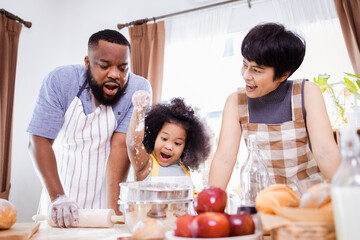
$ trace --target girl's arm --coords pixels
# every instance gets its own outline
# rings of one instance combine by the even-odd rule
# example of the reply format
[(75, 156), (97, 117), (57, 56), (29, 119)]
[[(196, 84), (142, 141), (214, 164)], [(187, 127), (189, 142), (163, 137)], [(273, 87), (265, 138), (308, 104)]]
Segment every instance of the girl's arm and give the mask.
[(319, 87), (314, 83), (306, 81), (304, 88), (304, 97), (306, 113), (306, 121), (309, 137), (311, 142), (312, 150), (315, 159), (319, 167), (322, 174), (327, 178), (332, 178), (340, 163), (340, 152), (334, 138), (332, 129), (326, 108), (322, 93)]
[(209, 184), (214, 186), (219, 187), (225, 190), (231, 177), (235, 163), (236, 163), (239, 146), (242, 133), (241, 131), (239, 115), (238, 110), (238, 102), (237, 91), (229, 96), (225, 104), (223, 112), (222, 122), (219, 139), (218, 145), (211, 164), (209, 178)]
[(141, 90), (134, 93), (132, 99), (133, 104), (134, 108), (131, 119), (129, 125), (126, 137), (126, 142), (128, 154), (131, 163), (134, 169), (136, 180), (140, 181), (146, 178), (151, 171), (152, 162), (149, 154), (147, 153), (143, 144), (144, 135), (145, 119), (146, 110), (150, 102), (150, 98), (148, 92)]

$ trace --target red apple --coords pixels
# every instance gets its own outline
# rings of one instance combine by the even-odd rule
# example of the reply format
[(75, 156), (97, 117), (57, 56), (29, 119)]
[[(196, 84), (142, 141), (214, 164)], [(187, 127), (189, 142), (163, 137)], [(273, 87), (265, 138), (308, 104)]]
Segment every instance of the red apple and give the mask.
[(175, 236), (184, 237), (191, 237), (194, 235), (195, 237), (195, 233), (192, 229), (191, 223), (195, 217), (195, 216), (189, 214), (185, 214), (177, 218), (176, 222), (176, 226), (174, 234)]
[(195, 218), (193, 221), (193, 226), (195, 229), (197, 224), (197, 229), (195, 237), (206, 238), (211, 238), (228, 237), (230, 232), (230, 225), (228, 220), (225, 214), (224, 213), (214, 212), (204, 212), (206, 213), (201, 213), (197, 216)]
[(227, 195), (225, 191), (220, 188), (215, 187), (211, 186), (209, 186), (203, 190), (195, 197), (194, 202), (194, 207), (197, 213), (208, 212), (224, 212), (226, 206), (227, 200)]
[(227, 217), (230, 225), (230, 236), (237, 236), (253, 234), (255, 231), (255, 225), (252, 217), (249, 213), (243, 212), (239, 214), (226, 214)]

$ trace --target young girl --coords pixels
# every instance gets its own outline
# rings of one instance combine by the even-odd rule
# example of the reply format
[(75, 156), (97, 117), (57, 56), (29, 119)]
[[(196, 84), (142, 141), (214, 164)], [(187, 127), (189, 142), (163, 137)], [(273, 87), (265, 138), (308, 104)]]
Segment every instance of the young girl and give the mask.
[(146, 110), (149, 104), (149, 94), (145, 91), (139, 91), (134, 93), (132, 100), (134, 108), (126, 138), (128, 153), (131, 162), (134, 169), (137, 181), (148, 180), (156, 176), (190, 176), (189, 169), (198, 169), (199, 165), (207, 159), (211, 149), (210, 138), (205, 125), (195, 113), (191, 107), (186, 105), (181, 98), (173, 98), (169, 104), (158, 104), (152, 107), (151, 111), (146, 116)]

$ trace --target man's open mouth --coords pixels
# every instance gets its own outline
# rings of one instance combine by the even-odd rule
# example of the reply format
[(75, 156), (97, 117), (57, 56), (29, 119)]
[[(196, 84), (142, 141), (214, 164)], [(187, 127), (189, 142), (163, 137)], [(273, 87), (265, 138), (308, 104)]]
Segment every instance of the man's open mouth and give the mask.
[(105, 83), (104, 86), (104, 90), (106, 94), (111, 95), (115, 95), (119, 89), (120, 85), (116, 83), (110, 82), (109, 83)]

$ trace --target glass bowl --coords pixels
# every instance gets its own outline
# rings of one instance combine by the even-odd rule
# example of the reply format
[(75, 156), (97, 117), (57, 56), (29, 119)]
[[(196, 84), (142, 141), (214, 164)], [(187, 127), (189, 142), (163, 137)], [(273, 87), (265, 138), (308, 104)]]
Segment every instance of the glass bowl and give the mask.
[(156, 218), (164, 223), (168, 230), (174, 229), (177, 217), (190, 212), (193, 198), (193, 187), (186, 184), (178, 183), (152, 182), (139, 181), (137, 182), (130, 182), (120, 183), (120, 193), (119, 200), (120, 210), (124, 215), (125, 224), (131, 232), (133, 232), (133, 228), (137, 222), (146, 220), (150, 218)]

